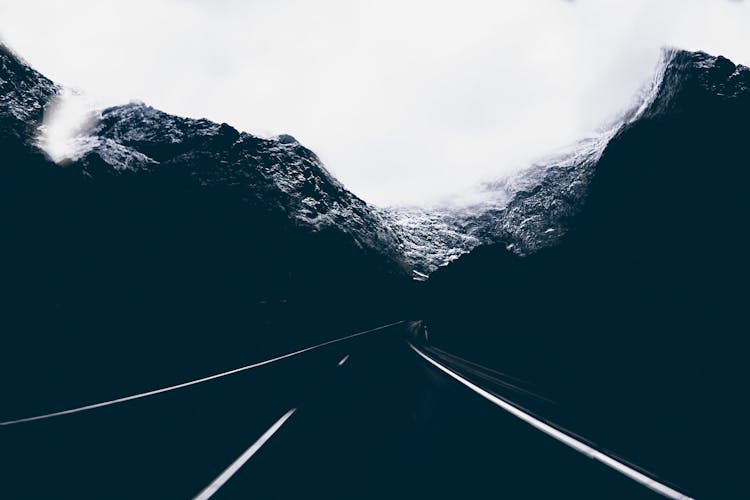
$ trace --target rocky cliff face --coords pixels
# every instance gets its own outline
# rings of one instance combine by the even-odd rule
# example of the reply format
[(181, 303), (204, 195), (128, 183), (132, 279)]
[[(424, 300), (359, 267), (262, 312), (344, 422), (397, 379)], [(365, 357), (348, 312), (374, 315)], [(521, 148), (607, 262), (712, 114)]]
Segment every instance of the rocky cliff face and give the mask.
[(661, 61), (652, 78), (623, 113), (592, 136), (584, 138), (563, 152), (548, 157), (509, 177), (486, 182), (477, 187), (475, 196), (482, 201), (461, 206), (409, 207), (396, 207), (383, 210), (383, 215), (399, 236), (399, 249), (405, 260), (416, 272), (418, 279), (423, 279), (435, 271), (482, 245), (502, 245), (518, 255), (526, 255), (555, 244), (566, 234), (572, 219), (582, 208), (598, 161), (609, 142), (626, 127), (644, 117), (646, 111), (653, 113), (665, 96), (672, 92), (680, 78), (686, 78), (690, 70), (681, 62), (688, 53), (675, 50), (664, 50)]
[[(750, 277), (749, 242), (750, 213), (746, 193), (750, 178), (750, 160), (745, 151), (750, 127), (750, 69), (707, 54), (674, 51), (653, 96), (610, 139), (590, 167), (584, 203), (565, 219), (565, 235), (553, 245), (521, 257), (504, 243), (481, 247), (434, 273), (428, 282), (425, 312), (432, 342), (548, 388), (546, 395), (559, 403), (559, 423), (680, 487), (695, 497), (737, 497), (746, 487), (742, 464), (748, 440), (742, 425), (746, 417), (749, 344), (746, 315)], [(547, 200), (569, 203), (563, 195), (572, 189), (565, 175), (553, 183), (525, 191), (506, 206), (507, 214), (518, 208), (518, 216), (546, 215)]]
[[(178, 377), (193, 362), (207, 368), (238, 366), (252, 354), (288, 351), (298, 346), (406, 316), (411, 279), (392, 249), (394, 235), (380, 223), (378, 214), (334, 180), (313, 153), (288, 136), (264, 139), (238, 132), (228, 125), (171, 116), (139, 103), (107, 109), (74, 139), (71, 157), (55, 164), (38, 145), (45, 110), (55, 106), (61, 89), (4, 48), (0, 53), (0, 225), (4, 229), (0, 249), (1, 331), (14, 333), (6, 339), (6, 350), (15, 356), (1, 363), (4, 376), (40, 363), (66, 374), (66, 387), (92, 387), (84, 373), (99, 373), (104, 388), (108, 375), (127, 378), (136, 387), (157, 384), (165, 373)], [(65, 360), (80, 359), (80, 372), (65, 365)], [(128, 358), (140, 365), (137, 374), (128, 369)], [(43, 353), (34, 347), (43, 339)]]
[(15, 140), (21, 142), (27, 142), (35, 137), (35, 129), (41, 122), (46, 104), (60, 89), (52, 82), (31, 68), (8, 48), (0, 44), (0, 137), (5, 141)]
[[(179, 175), (198, 186), (230, 189), (243, 203), (287, 219), (302, 230), (336, 232), (350, 239), (357, 247), (390, 260), (395, 267), (410, 271), (415, 279), (422, 280), (441, 267), (482, 245), (502, 245), (522, 256), (557, 243), (583, 205), (597, 163), (610, 140), (633, 123), (667, 111), (674, 112), (682, 105), (680, 95), (697, 85), (727, 99), (737, 99), (744, 93), (743, 69), (720, 57), (667, 50), (653, 79), (627, 112), (596, 134), (572, 146), (567, 152), (548, 158), (510, 177), (477, 186), (478, 203), (456, 206), (374, 208), (351, 193), (328, 172), (314, 153), (289, 136), (264, 139), (237, 131), (229, 125), (172, 116), (145, 105), (135, 103), (103, 110), (90, 128), (76, 138), (68, 167), (91, 179), (134, 174)], [(4, 132), (28, 144), (34, 143), (45, 107), (61, 90), (3, 48), (2, 65)]]
[[(410, 269), (416, 279), (426, 279), (431, 273), (481, 245), (502, 245), (522, 256), (556, 244), (584, 203), (596, 165), (608, 143), (632, 123), (667, 113), (679, 113), (699, 88), (725, 100), (737, 100), (746, 94), (746, 69), (720, 57), (667, 49), (657, 72), (630, 109), (597, 134), (581, 141), (562, 154), (550, 157), (513, 176), (477, 186), (479, 202), (464, 206), (408, 207), (379, 208), (370, 206), (343, 187), (325, 168), (315, 154), (288, 135), (267, 139), (242, 133), (225, 124), (173, 116), (139, 103), (105, 109), (86, 132), (73, 139), (75, 146), (66, 168), (91, 179), (115, 177), (130, 174), (179, 175), (198, 186), (228, 189), (245, 204), (287, 219), (302, 230), (336, 232), (350, 239), (357, 247), (391, 260), (397, 268)], [(4, 48), (0, 53), (2, 95), (0, 107), (3, 135), (29, 147), (35, 143), (45, 108), (62, 90)]]
[[(227, 124), (217, 124), (207, 120), (176, 117), (139, 103), (104, 109), (93, 125), (73, 139), (73, 154), (63, 162), (66, 169), (79, 172), (90, 179), (117, 175), (177, 172), (201, 186), (233, 187), (245, 203), (268, 212), (281, 213), (299, 227), (313, 231), (343, 232), (360, 248), (399, 260), (395, 250), (398, 237), (382, 220), (378, 212), (347, 190), (328, 172), (314, 153), (287, 135), (266, 139), (239, 132)], [(46, 106), (53, 104), (61, 88), (31, 68), (9, 50), (3, 46), (0, 50), (0, 119), (4, 136), (30, 146), (36, 143)]]
[(317, 231), (328, 230), (341, 231), (349, 235), (360, 247), (389, 254), (397, 238), (369, 206), (346, 189), (328, 172), (314, 153), (287, 135), (266, 139), (239, 132), (227, 124), (217, 124), (209, 121), (176, 117), (142, 104), (131, 104), (104, 110), (98, 123), (83, 137), (78, 160), (85, 174), (92, 177), (125, 171), (148, 172), (169, 170), (180, 171), (202, 186), (234, 186), (245, 202), (268, 211), (278, 211), (301, 227)]

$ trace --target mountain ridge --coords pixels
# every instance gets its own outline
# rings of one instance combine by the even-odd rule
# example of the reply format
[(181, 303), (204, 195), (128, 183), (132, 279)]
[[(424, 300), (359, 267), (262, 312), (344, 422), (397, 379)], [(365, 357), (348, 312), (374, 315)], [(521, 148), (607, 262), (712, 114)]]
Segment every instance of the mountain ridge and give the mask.
[[(0, 111), (0, 224), (3, 228), (0, 265), (3, 298), (0, 330), (8, 333), (0, 375), (10, 377), (27, 372), (24, 384), (8, 388), (7, 398), (24, 408), (28, 394), (44, 394), (50, 404), (107, 398), (110, 387), (133, 391), (194, 376), (195, 369), (221, 371), (244, 364), (249, 356), (263, 357), (405, 317), (411, 281), (401, 264), (330, 222), (337, 218), (347, 218), (346, 224), (370, 224), (359, 200), (344, 193), (336, 199), (342, 187), (318, 166), (317, 157), (286, 137), (257, 141), (225, 125), (166, 116), (139, 104), (106, 110), (99, 136), (81, 136), (82, 156), (56, 164), (38, 145), (45, 107), (51, 104), (60, 88), (4, 50), (0, 54), (4, 95)], [(152, 118), (154, 136), (120, 133), (115, 124), (145, 123)], [(255, 153), (263, 164), (227, 172), (234, 151), (238, 157)], [(50, 395), (45, 374), (59, 373), (60, 390)], [(299, 222), (285, 210), (299, 207), (310, 220)], [(322, 197), (312, 206), (304, 205), (306, 191)], [(286, 194), (274, 174), (290, 181)], [(28, 104), (31, 113), (17, 111)]]
[[(393, 261), (395, 267), (410, 271), (415, 280), (424, 280), (437, 270), (479, 246), (501, 244), (522, 256), (557, 243), (567, 232), (567, 225), (584, 204), (589, 183), (598, 160), (610, 140), (631, 122), (669, 108), (670, 94), (678, 92), (688, 68), (683, 61), (696, 56), (708, 71), (744, 71), (724, 58), (666, 48), (652, 80), (646, 85), (629, 109), (597, 134), (582, 140), (567, 151), (538, 162), (511, 177), (481, 184), (478, 188), (483, 202), (456, 206), (414, 207), (377, 207), (368, 204), (347, 189), (329, 173), (316, 154), (288, 135), (265, 139), (237, 130), (227, 124), (173, 116), (141, 103), (133, 103), (104, 109), (94, 124), (76, 139), (75, 167), (88, 177), (127, 171), (151, 172), (158, 168), (182, 169), (200, 185), (222, 184), (247, 188), (239, 195), (245, 202), (277, 210), (299, 226), (314, 231), (328, 230), (344, 232), (358, 247), (380, 254)], [(34, 118), (17, 110), (27, 132), (41, 123), (39, 114), (61, 89), (16, 59), (11, 70), (24, 73), (27, 101), (36, 114)], [(730, 96), (743, 90), (739, 88), (715, 89)], [(33, 96), (31, 80), (37, 81), (42, 94)], [(21, 110), (25, 104), (20, 102), (10, 109)]]
[(559, 402), (557, 424), (570, 427), (601, 446), (663, 478), (673, 481), (695, 498), (733, 498), (748, 488), (742, 464), (750, 438), (743, 427), (749, 401), (744, 386), (749, 375), (746, 361), (750, 353), (746, 316), (750, 275), (748, 228), (750, 221), (746, 192), (750, 179), (746, 140), (750, 127), (750, 69), (701, 52), (676, 51), (672, 57), (654, 99), (612, 137), (595, 164), (583, 207), (567, 221), (568, 230), (556, 243), (522, 257), (500, 244), (483, 246), (434, 273), (428, 282), (423, 313), (432, 342), (444, 349), (546, 388), (545, 396)]

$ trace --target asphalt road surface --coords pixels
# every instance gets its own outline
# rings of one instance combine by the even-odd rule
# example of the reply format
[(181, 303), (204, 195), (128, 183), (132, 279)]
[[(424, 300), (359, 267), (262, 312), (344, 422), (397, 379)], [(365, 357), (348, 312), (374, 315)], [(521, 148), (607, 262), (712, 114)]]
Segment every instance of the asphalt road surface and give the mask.
[[(545, 428), (546, 399), (507, 375), (479, 367), (410, 337), (404, 323), (248, 369), (145, 397), (45, 419), (0, 426), (0, 498), (145, 498), (164, 499), (281, 498), (577, 498), (661, 498), (679, 495), (680, 488), (651, 481), (650, 477), (608, 455), (592, 458), (593, 451), (571, 432)], [(2, 420), (21, 417), (4, 407)], [(487, 396), (512, 403), (505, 409)]]

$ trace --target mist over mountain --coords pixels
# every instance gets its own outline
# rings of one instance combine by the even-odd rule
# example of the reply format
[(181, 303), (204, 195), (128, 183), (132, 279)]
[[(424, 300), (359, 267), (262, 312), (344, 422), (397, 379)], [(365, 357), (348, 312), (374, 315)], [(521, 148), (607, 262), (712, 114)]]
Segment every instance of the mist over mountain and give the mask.
[[(392, 261), (397, 268), (409, 269), (415, 279), (424, 280), (434, 271), (481, 245), (502, 244), (520, 255), (530, 253), (555, 243), (567, 230), (567, 221), (581, 209), (597, 161), (611, 138), (627, 125), (638, 119), (656, 96), (665, 70), (677, 51), (665, 50), (653, 78), (634, 99), (630, 107), (596, 134), (581, 140), (562, 152), (552, 155), (509, 177), (481, 184), (458, 201), (430, 206), (376, 207), (365, 203), (331, 176), (314, 153), (302, 146), (290, 135), (266, 139), (239, 132), (228, 125), (172, 116), (140, 103), (110, 108), (94, 114), (91, 122), (67, 139), (65, 163), (73, 161), (84, 176), (94, 179), (115, 172), (128, 175), (136, 171), (141, 175), (181, 171), (203, 187), (234, 187), (246, 204), (277, 212), (295, 225), (315, 232), (325, 230), (344, 233), (358, 246)], [(59, 90), (48, 106), (53, 114), (58, 101), (64, 100)], [(37, 141), (47, 149), (45, 124)]]
[[(635, 119), (621, 126), (592, 165), (583, 207), (565, 214), (567, 233), (551, 246), (521, 257), (503, 244), (481, 247), (437, 272), (429, 279), (425, 313), (433, 342), (471, 359), (497, 366), (548, 389), (547, 395), (571, 411), (568, 422), (590, 439), (649, 470), (682, 485), (698, 498), (731, 498), (749, 486), (742, 470), (748, 441), (743, 422), (746, 418), (749, 343), (746, 318), (750, 272), (747, 231), (750, 221), (746, 192), (750, 177), (746, 148), (750, 111), (750, 69), (702, 52), (671, 52), (654, 96)], [(539, 186), (517, 197), (521, 207), (531, 200), (530, 214), (555, 212), (552, 204), (548, 210), (534, 210), (532, 198), (544, 190), (564, 194), (566, 182)]]

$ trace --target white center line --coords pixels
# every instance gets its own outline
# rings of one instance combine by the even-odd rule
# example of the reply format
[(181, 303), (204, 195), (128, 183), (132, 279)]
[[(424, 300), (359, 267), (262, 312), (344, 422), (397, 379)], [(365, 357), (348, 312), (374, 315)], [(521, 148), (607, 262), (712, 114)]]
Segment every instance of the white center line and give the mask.
[(297, 409), (293, 408), (286, 413), (280, 418), (267, 430), (262, 434), (258, 440), (254, 443), (244, 452), (203, 490), (198, 495), (194, 497), (194, 500), (207, 500), (219, 490), (247, 461), (266, 443), (291, 416)]
[(403, 323), (405, 321), (400, 321), (357, 333), (341, 338), (332, 340), (313, 346), (270, 359), (231, 370), (190, 381), (146, 392), (97, 403), (71, 409), (35, 416), (8, 421), (0, 422), (0, 426), (5, 426), (55, 417), (85, 411), (147, 397), (187, 387), (238, 373), (269, 364), (333, 344), (347, 340), (370, 333), (381, 330)]
[(668, 498), (679, 500), (693, 500), (692, 498), (661, 483), (599, 451), (552, 426), (519, 409), (515, 406), (471, 382), (423, 353), (409, 342), (410, 347), (420, 356), (445, 373), (478, 394), (525, 422), (581, 453), (608, 466), (635, 481)]
[(345, 356), (339, 361), (337, 366), (341, 366), (346, 363), (350, 356), (350, 355), (346, 354), (348, 355)]

